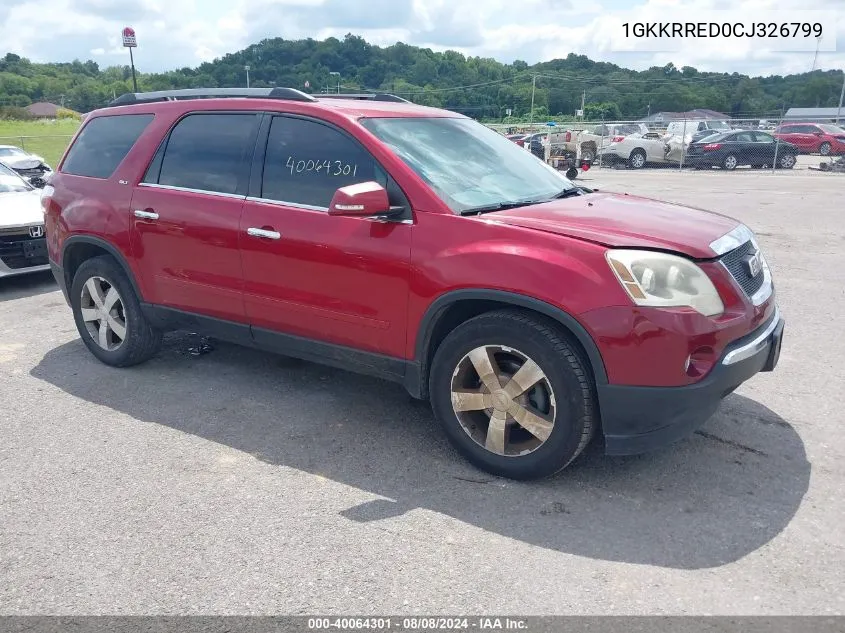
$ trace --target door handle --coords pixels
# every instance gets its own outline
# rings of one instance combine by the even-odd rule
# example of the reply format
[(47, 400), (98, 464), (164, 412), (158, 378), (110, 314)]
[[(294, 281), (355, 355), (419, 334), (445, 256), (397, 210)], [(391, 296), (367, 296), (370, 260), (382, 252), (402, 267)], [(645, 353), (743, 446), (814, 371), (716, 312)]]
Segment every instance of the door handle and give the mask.
[(277, 240), (281, 238), (281, 234), (275, 231), (252, 227), (247, 229), (247, 234), (254, 237), (266, 238), (268, 239)]
[(159, 218), (159, 214), (152, 211), (139, 210), (135, 209), (134, 212), (135, 217), (143, 219), (156, 220)]

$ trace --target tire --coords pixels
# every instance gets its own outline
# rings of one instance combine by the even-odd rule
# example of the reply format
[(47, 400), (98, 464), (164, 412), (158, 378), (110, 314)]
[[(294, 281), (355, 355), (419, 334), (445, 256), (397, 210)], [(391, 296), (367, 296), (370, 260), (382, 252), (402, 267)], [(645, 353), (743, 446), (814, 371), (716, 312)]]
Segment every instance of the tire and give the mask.
[[(550, 322), (518, 311), (502, 310), (483, 314), (467, 321), (451, 332), (439, 346), (433, 361), (429, 380), (430, 396), (434, 413), (451, 443), (476, 467), (498, 476), (521, 480), (550, 476), (568, 466), (590, 442), (598, 423), (595, 389), (588, 363), (569, 339)], [(541, 371), (542, 378), (522, 380), (529, 384), (528, 389), (517, 388), (517, 396), (510, 399), (504, 388), (509, 388), (513, 374), (530, 362)], [(492, 390), (481, 380), (476, 365), (480, 353), (497, 375)], [(494, 417), (504, 424), (491, 430)], [(524, 420), (518, 424), (511, 412)], [(542, 425), (536, 426), (538, 416)]]
[(570, 180), (577, 178), (578, 174), (578, 170), (574, 167), (570, 167), (566, 172), (566, 178)]
[(786, 153), (778, 157), (778, 161), (777, 167), (783, 169), (792, 169), (796, 163), (796, 156), (790, 153)]
[(826, 156), (830, 155), (831, 149), (831, 145), (830, 143), (825, 141), (821, 144), (819, 148), (819, 152), (822, 156)]
[(590, 163), (596, 158), (596, 153), (595, 149), (591, 146), (582, 147), (581, 152), (581, 160), (585, 162)]
[[(126, 367), (142, 363), (156, 354), (161, 346), (162, 334), (148, 323), (141, 310), (139, 300), (127, 275), (117, 262), (110, 256), (100, 256), (85, 261), (76, 272), (70, 290), (71, 305), (76, 325), (83, 342), (92, 354), (105, 364), (116, 367)], [(108, 324), (103, 334), (103, 321)]]
[(727, 170), (735, 170), (738, 164), (738, 160), (735, 154), (729, 154), (724, 157), (722, 163), (722, 167)]
[(628, 163), (629, 167), (633, 169), (640, 169), (644, 167), (646, 163), (646, 154), (644, 150), (640, 149), (634, 149), (629, 156)]

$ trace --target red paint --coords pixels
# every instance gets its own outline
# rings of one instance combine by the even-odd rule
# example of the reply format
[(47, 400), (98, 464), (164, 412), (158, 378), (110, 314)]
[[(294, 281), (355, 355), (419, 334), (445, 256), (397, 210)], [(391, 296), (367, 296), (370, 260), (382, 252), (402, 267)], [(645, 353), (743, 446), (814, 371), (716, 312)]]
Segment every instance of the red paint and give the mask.
[[(156, 117), (108, 181), (55, 173), (51, 184), (56, 188), (46, 209), (50, 259), (59, 263), (63, 240), (73, 235), (91, 235), (106, 240), (123, 255), (146, 301), (399, 358), (414, 359), (421, 320), (434, 300), (452, 290), (471, 288), (502, 290), (522, 294), (560, 308), (580, 322), (597, 343), (612, 384), (681, 386), (701, 379), (710, 354), (717, 358), (727, 344), (760, 326), (774, 308), (774, 298), (755, 308), (720, 264), (703, 262), (702, 267), (714, 282), (725, 304), (725, 314), (711, 319), (689, 309), (635, 308), (604, 260), (607, 248), (624, 246), (680, 252), (700, 260), (713, 259), (709, 244), (737, 226), (737, 222), (724, 216), (634, 196), (599, 193), (473, 217), (455, 216), (416, 174), (357, 122), (362, 116), (452, 117), (456, 114), (402, 103), (331, 100), (314, 103), (253, 99), (236, 101), (212, 99), (117, 107), (93, 113), (85, 120), (116, 113), (154, 113)], [(150, 188), (139, 184), (163, 136), (179, 117), (190, 111), (232, 110), (279, 111), (312, 116), (339, 126), (361, 141), (402, 188), (414, 212), (409, 223), (380, 223), (364, 217), (342, 216), (265, 201)], [(279, 240), (247, 235), (249, 227), (281, 233)], [(154, 223), (134, 216), (134, 209), (160, 213)], [(694, 353), (692, 371), (684, 370), (684, 360)]]
[(818, 153), (822, 144), (826, 142), (831, 146), (830, 155), (845, 154), (845, 130), (832, 133), (815, 124), (807, 123), (796, 123), (794, 124), (785, 124), (778, 128), (774, 134), (775, 137), (797, 146), (800, 150), (810, 153)]

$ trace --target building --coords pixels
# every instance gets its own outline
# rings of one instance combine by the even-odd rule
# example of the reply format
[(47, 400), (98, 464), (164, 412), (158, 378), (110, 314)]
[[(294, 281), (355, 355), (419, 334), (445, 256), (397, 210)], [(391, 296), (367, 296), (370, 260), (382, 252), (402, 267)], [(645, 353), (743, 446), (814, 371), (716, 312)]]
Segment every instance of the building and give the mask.
[(38, 102), (30, 105), (25, 108), (31, 115), (37, 118), (57, 118), (58, 112), (61, 108), (61, 106), (47, 102)]
[(657, 112), (640, 120), (646, 123), (663, 123), (675, 120), (729, 120), (730, 116), (724, 114), (719, 112), (707, 109), (696, 109), (686, 112)]
[(817, 108), (791, 108), (787, 110), (784, 116), (784, 120), (797, 120), (809, 122), (825, 123), (837, 121), (835, 120), (845, 121), (845, 105), (841, 110), (837, 107)]

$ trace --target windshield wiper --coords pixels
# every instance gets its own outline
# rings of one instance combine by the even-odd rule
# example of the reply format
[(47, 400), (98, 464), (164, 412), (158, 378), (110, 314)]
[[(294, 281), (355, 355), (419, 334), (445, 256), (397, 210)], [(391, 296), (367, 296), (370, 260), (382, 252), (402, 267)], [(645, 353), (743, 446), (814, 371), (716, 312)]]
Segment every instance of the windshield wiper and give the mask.
[(583, 195), (583, 191), (580, 187), (574, 186), (576, 187), (572, 187), (564, 189), (550, 198), (548, 200), (556, 199), (560, 199), (567, 198), (573, 196), (579, 195)]
[(495, 203), (487, 205), (481, 205), (474, 207), (470, 207), (465, 209), (460, 212), (462, 216), (479, 214), (489, 212), (515, 208), (536, 204), (544, 201), (531, 199), (530, 200), (514, 201)]

